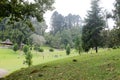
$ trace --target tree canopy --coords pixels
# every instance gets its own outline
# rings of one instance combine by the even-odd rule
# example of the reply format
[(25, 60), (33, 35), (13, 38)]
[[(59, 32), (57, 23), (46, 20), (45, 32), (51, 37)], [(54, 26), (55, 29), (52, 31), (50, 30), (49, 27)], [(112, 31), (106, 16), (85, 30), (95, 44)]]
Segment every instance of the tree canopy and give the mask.
[(43, 14), (48, 10), (53, 9), (52, 5), (54, 2), (54, 0), (34, 0), (34, 2), (30, 2), (25, 0), (1, 0), (0, 3), (1, 10), (0, 11), (0, 18), (1, 20), (6, 17), (11, 17), (11, 21), (19, 21), (20, 19), (25, 20), (28, 18), (33, 17), (33, 18), (37, 18), (38, 21), (42, 21), (43, 19)]
[[(21, 44), (20, 43), (22, 42), (27, 43), (29, 39), (29, 36), (34, 33), (32, 32), (34, 31), (36, 32), (34, 23), (32, 21), (34, 18), (37, 22), (41, 22), (45, 19), (43, 19), (43, 15), (47, 10), (51, 10), (55, 8), (51, 5), (54, 3), (54, 0), (33, 0), (33, 2), (29, 2), (28, 0), (0, 0), (0, 9), (1, 7), (0, 14), (0, 37), (3, 41), (4, 40), (8, 38), (10, 39), (15, 43)], [(41, 34), (44, 34), (42, 31)]]

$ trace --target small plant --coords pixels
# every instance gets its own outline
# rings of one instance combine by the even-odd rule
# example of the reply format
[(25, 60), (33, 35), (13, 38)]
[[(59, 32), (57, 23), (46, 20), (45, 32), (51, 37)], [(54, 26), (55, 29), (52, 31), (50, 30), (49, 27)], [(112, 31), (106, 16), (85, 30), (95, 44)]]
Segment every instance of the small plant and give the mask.
[(30, 47), (30, 50), (32, 50), (32, 47)]
[(54, 49), (50, 48), (49, 50), (50, 52), (54, 52)]
[(70, 47), (69, 43), (66, 47), (66, 54), (69, 55), (70, 53)]
[(30, 67), (32, 64), (32, 55), (30, 51), (28, 51), (25, 56), (26, 61), (25, 61), (28, 66)]
[(14, 44), (13, 49), (15, 52), (15, 54), (18, 49), (19, 49), (17, 44)]
[(40, 52), (44, 52), (44, 49), (40, 48), (39, 49), (38, 51)]
[(26, 59), (25, 63), (30, 67), (32, 64), (32, 55), (30, 51), (28, 46), (26, 44), (23, 49), (23, 50), (25, 54), (25, 59)]
[(26, 54), (29, 50), (29, 48), (26, 44), (23, 48), (23, 52)]

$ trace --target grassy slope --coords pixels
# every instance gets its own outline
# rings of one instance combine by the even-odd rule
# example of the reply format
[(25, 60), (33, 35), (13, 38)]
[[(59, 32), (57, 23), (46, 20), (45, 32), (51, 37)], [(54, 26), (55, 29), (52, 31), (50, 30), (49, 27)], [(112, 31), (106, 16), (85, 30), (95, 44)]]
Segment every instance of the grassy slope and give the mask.
[[(21, 69), (20, 71), (17, 71), (6, 77), (4, 80), (120, 80), (120, 49), (116, 49), (118, 50), (110, 50), (101, 52), (98, 54), (86, 54), (79, 56), (68, 58), (60, 60), (53, 61), (51, 62), (36, 66), (25, 69)], [(76, 59), (77, 61), (78, 62), (73, 62), (73, 59)]]
[[(17, 70), (21, 68), (27, 67), (27, 65), (23, 64), (23, 61), (25, 61), (25, 56), (24, 56), (22, 51), (17, 51), (16, 54), (13, 50), (9, 49), (1, 49), (0, 47), (0, 68), (8, 70), (9, 74), (10, 73)], [(62, 58), (68, 57), (67, 55), (66, 57), (65, 51), (60, 51), (56, 50), (53, 52), (49, 52), (49, 48), (45, 48), (43, 53), (42, 53), (37, 52), (36, 54), (36, 51), (32, 51), (33, 55), (33, 60), (32, 58), (33, 64), (33, 65), (37, 65), (43, 63), (51, 61)], [(57, 58), (53, 56), (58, 55), (58, 58)], [(43, 60), (43, 55), (44, 53), (44, 58)], [(70, 56), (72, 56), (76, 55), (74, 54), (72, 55)]]

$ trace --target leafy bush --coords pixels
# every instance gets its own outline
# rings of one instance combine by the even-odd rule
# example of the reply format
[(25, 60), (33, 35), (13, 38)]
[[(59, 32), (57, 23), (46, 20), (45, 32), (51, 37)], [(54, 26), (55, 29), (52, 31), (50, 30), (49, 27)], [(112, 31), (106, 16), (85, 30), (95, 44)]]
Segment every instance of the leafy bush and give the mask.
[(113, 45), (113, 49), (116, 49), (120, 47), (114, 46)]
[(32, 55), (29, 49), (29, 46), (25, 45), (23, 49), (23, 50), (25, 54), (25, 59), (26, 59), (25, 63), (29, 66), (33, 65), (32, 64)]
[(44, 49), (40, 48), (39, 49), (38, 51), (40, 52), (44, 52)]
[(25, 61), (28, 66), (30, 67), (32, 64), (32, 55), (30, 51), (28, 51), (25, 56), (26, 61)]
[(54, 49), (50, 48), (49, 50), (50, 52), (54, 52)]
[(19, 49), (18, 45), (16, 44), (14, 44), (13, 49), (15, 52)]
[(30, 47), (30, 50), (32, 50), (32, 47)]
[(70, 53), (70, 45), (68, 44), (66, 48), (66, 54), (69, 55)]
[(26, 54), (29, 50), (29, 48), (26, 44), (23, 48), (23, 52)]

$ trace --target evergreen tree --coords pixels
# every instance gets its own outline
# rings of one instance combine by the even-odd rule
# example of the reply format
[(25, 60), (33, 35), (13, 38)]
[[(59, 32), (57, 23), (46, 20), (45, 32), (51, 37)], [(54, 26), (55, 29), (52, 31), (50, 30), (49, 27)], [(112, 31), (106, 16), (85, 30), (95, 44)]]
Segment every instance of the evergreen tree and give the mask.
[(114, 30), (112, 30), (112, 31), (115, 36), (111, 37), (113, 38), (112, 42), (114, 42), (113, 46), (114, 44), (114, 47), (116, 47), (120, 46), (120, 0), (115, 0), (115, 6), (114, 4), (115, 10), (113, 10), (114, 12), (114, 16), (113, 17), (115, 20), (116, 27), (115, 25)]
[(113, 10), (114, 12), (114, 18), (116, 22), (116, 24), (115, 28), (120, 29), (120, 0), (115, 0), (115, 6), (114, 4), (115, 10)]
[(81, 37), (79, 36), (77, 36), (75, 40), (75, 48), (79, 53), (79, 55), (82, 50), (82, 44)]
[(95, 47), (96, 53), (98, 52), (98, 46), (100, 46), (101, 40), (101, 38), (100, 33), (103, 28), (104, 24), (104, 20), (101, 14), (101, 8), (99, 6), (99, 0), (92, 0), (91, 4), (92, 6), (91, 5), (91, 10), (89, 11), (88, 12), (87, 18), (85, 20), (85, 24), (83, 28), (82, 35), (83, 44), (83, 48), (85, 51), (89, 51), (89, 49)]
[(66, 47), (66, 54), (69, 55), (71, 51), (69, 43)]
[(19, 49), (18, 44), (14, 44), (13, 49), (15, 52)]

